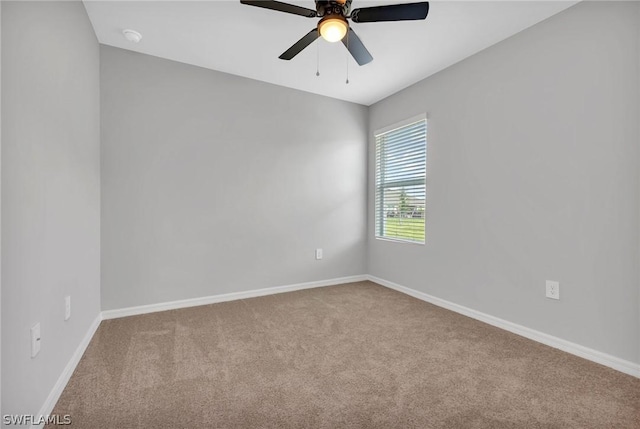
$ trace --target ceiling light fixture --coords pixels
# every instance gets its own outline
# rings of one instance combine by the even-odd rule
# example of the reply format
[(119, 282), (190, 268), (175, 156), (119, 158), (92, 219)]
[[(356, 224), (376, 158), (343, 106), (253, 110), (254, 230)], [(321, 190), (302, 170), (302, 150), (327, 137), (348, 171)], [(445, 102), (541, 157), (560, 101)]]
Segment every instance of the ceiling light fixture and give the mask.
[(339, 15), (328, 15), (319, 22), (318, 26), (318, 30), (320, 34), (326, 41), (331, 42), (336, 42), (342, 40), (346, 34), (348, 29), (348, 24), (345, 18)]
[(123, 33), (124, 37), (129, 41), (134, 43), (138, 43), (142, 39), (142, 35), (140, 33), (130, 29), (127, 29), (123, 31)]

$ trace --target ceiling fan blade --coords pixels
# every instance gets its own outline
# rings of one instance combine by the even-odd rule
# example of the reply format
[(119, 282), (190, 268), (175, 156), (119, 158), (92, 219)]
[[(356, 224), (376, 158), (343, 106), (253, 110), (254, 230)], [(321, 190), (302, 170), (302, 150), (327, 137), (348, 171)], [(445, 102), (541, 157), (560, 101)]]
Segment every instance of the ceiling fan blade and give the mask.
[(347, 36), (342, 39), (342, 41), (356, 61), (360, 66), (364, 65), (372, 61), (373, 58), (362, 42), (361, 40), (350, 27)]
[(298, 6), (276, 1), (270, 0), (241, 0), (240, 3), (242, 4), (259, 7), (272, 10), (293, 14), (311, 18), (317, 17), (317, 12), (314, 10)]
[(366, 8), (356, 9), (351, 12), (351, 20), (357, 23), (391, 21), (422, 20), (426, 18), (429, 10), (429, 2), (414, 3), (391, 5), (370, 7)]
[(314, 28), (286, 51), (278, 57), (281, 59), (286, 60), (290, 60), (298, 54), (304, 49), (317, 39), (319, 35), (317, 28)]

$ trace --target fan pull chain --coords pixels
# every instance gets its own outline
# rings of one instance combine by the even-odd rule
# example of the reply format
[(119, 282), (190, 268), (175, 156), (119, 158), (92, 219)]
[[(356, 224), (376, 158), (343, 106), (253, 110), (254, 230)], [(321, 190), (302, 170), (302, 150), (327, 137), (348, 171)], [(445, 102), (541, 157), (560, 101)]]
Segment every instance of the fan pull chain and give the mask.
[(347, 40), (346, 47), (347, 45), (347, 50), (346, 61), (347, 59), (346, 68), (346, 80), (345, 84), (349, 84), (349, 57), (350, 53), (349, 48), (349, 29), (347, 29), (347, 33), (346, 38), (347, 36)]
[(319, 45), (320, 45), (319, 41), (316, 42), (317, 50), (317, 69), (316, 76), (318, 77), (320, 76), (319, 67)]

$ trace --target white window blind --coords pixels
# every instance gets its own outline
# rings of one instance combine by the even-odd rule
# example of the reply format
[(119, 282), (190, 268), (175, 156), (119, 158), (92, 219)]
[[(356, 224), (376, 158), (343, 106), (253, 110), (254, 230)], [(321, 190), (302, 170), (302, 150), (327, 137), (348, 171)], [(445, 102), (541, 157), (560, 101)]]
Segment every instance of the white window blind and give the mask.
[(421, 119), (414, 122), (375, 135), (376, 153), (375, 176), (375, 223), (376, 237), (395, 240), (425, 243), (426, 193), (426, 119)]

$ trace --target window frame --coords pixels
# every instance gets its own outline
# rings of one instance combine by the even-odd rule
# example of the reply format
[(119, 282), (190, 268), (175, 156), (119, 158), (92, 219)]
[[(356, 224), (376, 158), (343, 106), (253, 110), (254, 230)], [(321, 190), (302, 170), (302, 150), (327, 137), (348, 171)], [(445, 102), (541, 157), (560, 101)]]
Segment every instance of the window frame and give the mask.
[[(427, 174), (428, 122), (428, 115), (425, 113), (417, 115), (381, 128), (374, 131), (373, 135), (374, 147), (374, 166), (373, 170), (374, 180), (374, 196), (373, 200), (374, 212), (374, 238), (377, 240), (426, 246), (426, 213), (427, 205), (426, 196)], [(425, 234), (422, 241), (408, 239), (396, 237), (391, 237), (383, 235), (384, 223), (384, 198), (378, 201), (378, 190), (381, 186), (378, 182), (378, 159), (379, 155), (378, 146), (378, 138), (379, 136), (401, 128), (409, 126), (422, 121), (424, 122), (425, 130), (425, 138), (424, 143), (425, 147), (424, 156), (425, 165), (424, 172), (424, 188), (425, 192), (424, 213), (423, 221)], [(407, 183), (413, 182), (414, 185), (417, 179), (413, 178), (407, 180)], [(378, 225), (378, 219), (381, 219)]]

